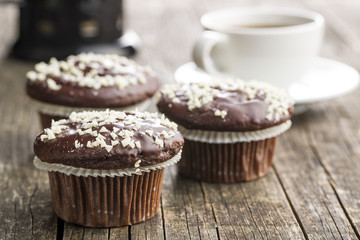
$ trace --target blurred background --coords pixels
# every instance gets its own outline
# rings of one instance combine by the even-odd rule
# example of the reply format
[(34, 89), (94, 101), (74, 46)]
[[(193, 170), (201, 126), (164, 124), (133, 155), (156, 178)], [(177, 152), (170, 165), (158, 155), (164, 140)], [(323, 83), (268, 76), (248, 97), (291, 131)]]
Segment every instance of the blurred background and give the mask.
[[(191, 0), (175, 1), (171, 4), (167, 4), (162, 0), (140, 1), (104, 0), (2, 0), (0, 6), (0, 55), (2, 59), (10, 53), (22, 59), (41, 60), (46, 60), (52, 56), (62, 57), (82, 51), (114, 52), (124, 55), (133, 55), (136, 51), (141, 50), (137, 57), (140, 62), (152, 62), (149, 56), (156, 56), (159, 60), (154, 62), (163, 66), (152, 66), (167, 77), (180, 65), (191, 60), (191, 52), (193, 44), (201, 32), (200, 22), (193, 22), (193, 18), (185, 17), (190, 14), (198, 19), (204, 13), (218, 8), (265, 5), (274, 6), (287, 6), (311, 9), (320, 13), (325, 17), (327, 24), (325, 39), (320, 55), (351, 64), (356, 68), (360, 70), (360, 48), (358, 42), (360, 31), (355, 32), (353, 30), (360, 21), (360, 3), (356, 0), (331, 1), (323, 0), (312, 1), (308, 0), (273, 0), (269, 1), (257, 0), (242, 0), (234, 2), (230, 0), (214, 1), (199, 0), (196, 4), (191, 4)], [(182, 56), (173, 57), (170, 50), (174, 46), (183, 46)]]

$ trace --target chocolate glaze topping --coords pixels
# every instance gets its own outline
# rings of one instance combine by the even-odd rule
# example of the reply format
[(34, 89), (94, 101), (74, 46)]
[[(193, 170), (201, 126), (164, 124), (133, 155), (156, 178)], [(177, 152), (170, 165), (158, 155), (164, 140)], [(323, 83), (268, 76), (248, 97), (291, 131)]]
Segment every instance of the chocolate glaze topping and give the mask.
[(213, 82), (203, 83), (196, 83), (166, 86), (161, 92), (161, 97), (157, 105), (160, 112), (164, 113), (168, 118), (188, 129), (219, 131), (251, 131), (263, 129), (280, 124), (290, 119), (293, 114), (293, 101), (282, 91), (267, 84), (256, 82), (245, 82), (238, 80), (226, 80), (218, 81), (214, 80)]
[(69, 120), (60, 120), (52, 123), (52, 127), (44, 130), (36, 139), (34, 145), (34, 152), (42, 161), (50, 163), (59, 163), (70, 166), (92, 169), (118, 169), (140, 167), (152, 165), (166, 161), (178, 154), (184, 143), (183, 137), (177, 130), (177, 125), (164, 118), (158, 118), (157, 114), (132, 112), (117, 112), (108, 110), (101, 112), (92, 112), (72, 113)]
[(36, 65), (34, 71), (27, 72), (27, 91), (28, 95), (35, 99), (49, 103), (77, 107), (96, 107), (100, 108), (113, 107), (125, 107), (145, 100), (153, 96), (159, 87), (159, 83), (153, 71), (148, 67), (143, 67), (126, 58), (115, 55), (85, 54), (84, 53), (76, 56), (70, 56), (64, 61), (58, 61), (53, 57), (49, 63), (40, 63)]

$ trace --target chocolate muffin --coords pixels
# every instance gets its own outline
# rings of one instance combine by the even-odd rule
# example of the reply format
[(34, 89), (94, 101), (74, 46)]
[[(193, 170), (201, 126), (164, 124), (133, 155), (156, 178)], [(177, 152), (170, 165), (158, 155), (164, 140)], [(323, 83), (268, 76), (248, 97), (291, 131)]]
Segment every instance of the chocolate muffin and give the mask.
[(69, 118), (52, 122), (51, 128), (47, 128), (35, 139), (34, 146), (35, 157), (34, 164), (38, 169), (48, 170), (53, 207), (56, 214), (62, 219), (68, 222), (91, 227), (115, 227), (135, 224), (151, 218), (159, 211), (160, 198), (164, 168), (177, 162), (180, 158), (184, 139), (177, 130), (177, 125), (164, 117), (158, 118), (156, 113), (123, 112), (106, 110), (101, 112), (96, 111), (90, 112), (72, 113)]
[(272, 165), (277, 136), (287, 130), (291, 125), (290, 119), (293, 114), (293, 101), (281, 90), (264, 83), (256, 82), (246, 82), (239, 80), (214, 80), (210, 82), (168, 85), (161, 92), (161, 98), (157, 104), (159, 111), (165, 114), (170, 119), (179, 124), (179, 129), (185, 139), (182, 159), (179, 168), (180, 173), (185, 176), (211, 182), (227, 183), (245, 181), (255, 179), (266, 174)]
[(106, 55), (90, 53), (83, 53), (76, 56), (69, 56), (66, 60), (62, 61), (52, 58), (48, 63), (42, 62), (35, 65), (35, 70), (27, 72), (27, 83), (26, 88), (27, 94), (31, 97), (39, 112), (43, 128), (50, 127), (51, 119), (58, 120), (62, 118), (66, 118), (74, 111), (103, 110), (110, 108), (124, 111), (137, 109), (141, 111), (146, 109), (150, 103), (150, 99), (158, 89), (159, 83), (155, 74), (150, 67), (143, 67), (124, 57), (116, 55)]

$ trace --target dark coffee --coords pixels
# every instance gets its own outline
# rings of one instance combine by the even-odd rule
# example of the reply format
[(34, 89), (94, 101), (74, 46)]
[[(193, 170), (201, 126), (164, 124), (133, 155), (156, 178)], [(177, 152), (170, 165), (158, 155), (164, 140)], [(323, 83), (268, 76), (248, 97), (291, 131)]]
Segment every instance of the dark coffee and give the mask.
[(252, 28), (275, 28), (288, 27), (297, 25), (301, 25), (299, 24), (259, 24), (249, 25), (236, 24), (232, 25), (229, 25), (229, 28), (235, 29)]
[(278, 24), (276, 25), (238, 25), (233, 27), (238, 28), (273, 28), (286, 27), (293, 26), (295, 25), (285, 24)]

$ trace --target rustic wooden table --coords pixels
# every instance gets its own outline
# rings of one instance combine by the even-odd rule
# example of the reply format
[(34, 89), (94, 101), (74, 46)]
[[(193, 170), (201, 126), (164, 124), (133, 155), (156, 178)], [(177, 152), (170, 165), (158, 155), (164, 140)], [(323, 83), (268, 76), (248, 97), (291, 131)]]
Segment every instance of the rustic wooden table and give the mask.
[[(86, 228), (66, 223), (56, 217), (52, 210), (47, 173), (34, 169), (32, 162), (33, 155), (32, 146), (34, 138), (41, 131), (35, 109), (29, 104), (24, 91), (25, 73), (32, 68), (32, 64), (9, 58), (2, 63), (0, 73), (0, 239), (274, 239), (360, 239), (360, 89), (346, 96), (312, 105), (310, 110), (293, 118), (293, 127), (279, 138), (274, 167), (270, 171), (267, 176), (252, 182), (236, 184), (213, 184), (185, 179), (177, 175), (176, 166), (166, 170), (159, 214), (149, 221), (134, 226), (118, 228)], [(191, 47), (201, 31), (199, 17), (207, 11), (224, 7), (258, 5), (292, 6), (311, 9), (323, 14), (327, 23), (326, 34), (320, 55), (347, 63), (360, 70), (360, 28), (360, 3), (356, 0), (302, 0), (287, 1), (283, 0), (221, 0), (186, 0), (178, 1), (156, 0), (126, 0), (127, 26), (138, 32), (144, 42), (136, 60), (142, 63), (151, 64), (165, 82), (173, 81), (173, 74), (176, 68), (191, 59)]]

